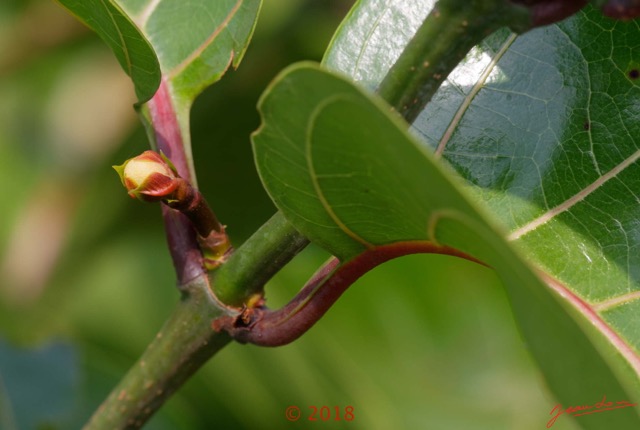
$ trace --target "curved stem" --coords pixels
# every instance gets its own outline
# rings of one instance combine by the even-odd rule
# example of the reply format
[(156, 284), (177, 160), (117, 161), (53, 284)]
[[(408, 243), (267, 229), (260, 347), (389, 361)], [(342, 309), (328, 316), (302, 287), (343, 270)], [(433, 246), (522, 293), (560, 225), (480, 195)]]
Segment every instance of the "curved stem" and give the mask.
[(246, 308), (237, 315), (221, 317), (213, 323), (214, 330), (218, 332), (226, 331), (236, 340), (245, 343), (250, 343), (262, 346), (279, 346), (287, 344), (297, 339), (316, 323), (352, 284), (363, 275), (382, 263), (405, 255), (421, 253), (433, 253), (455, 256), (483, 264), (474, 258), (455, 249), (425, 241), (413, 241), (381, 246), (368, 250), (342, 265), (336, 258), (332, 258), (325, 266), (318, 271), (298, 294), (284, 307), (273, 312), (262, 307)]
[(172, 195), (170, 201), (165, 201), (168, 206), (181, 212), (187, 216), (195, 229), (200, 236), (206, 237), (213, 231), (220, 233), (224, 233), (224, 228), (218, 220), (215, 214), (206, 201), (201, 193), (188, 181), (179, 177), (176, 181), (180, 184)]
[(203, 257), (197, 241), (197, 237), (187, 217), (178, 211), (172, 209), (165, 205), (161, 205), (162, 212), (169, 251), (176, 271), (179, 289), (193, 280), (205, 275), (205, 270), (203, 266)]

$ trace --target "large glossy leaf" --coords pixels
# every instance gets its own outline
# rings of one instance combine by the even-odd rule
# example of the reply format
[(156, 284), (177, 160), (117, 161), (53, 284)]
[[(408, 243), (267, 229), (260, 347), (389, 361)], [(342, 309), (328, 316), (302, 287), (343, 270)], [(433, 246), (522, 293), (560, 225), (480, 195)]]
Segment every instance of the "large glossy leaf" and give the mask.
[[(503, 280), (511, 299), (515, 315), (532, 350), (549, 379), (549, 384), (561, 400), (573, 404), (596, 403), (604, 393), (611, 398), (630, 399), (631, 386), (637, 385), (633, 370), (579, 312), (562, 302), (539, 278), (504, 238), (504, 234), (490, 224), (451, 177), (423, 146), (402, 130), (402, 122), (388, 114), (384, 104), (372, 100), (350, 83), (312, 65), (301, 65), (284, 72), (267, 92), (260, 104), (264, 124), (253, 140), (257, 164), (264, 183), (275, 203), (303, 233), (343, 259), (348, 259), (368, 248), (390, 243), (417, 240), (425, 240), (457, 248), (494, 267)], [(622, 428), (640, 425), (639, 416), (631, 408), (616, 415), (616, 423)], [(601, 426), (611, 418), (599, 416), (591, 419), (588, 426)]]
[[(522, 245), (531, 259), (593, 307), (631, 343), (637, 353), (640, 349), (637, 326), (632, 323), (640, 294), (638, 279), (640, 260), (636, 251), (640, 245), (639, 204), (637, 188), (639, 148), (635, 138), (640, 130), (638, 100), (640, 96), (637, 75), (640, 64), (640, 29), (637, 22), (623, 23), (604, 18), (596, 11), (589, 9), (564, 22), (517, 37), (506, 32), (493, 36), (473, 52), (451, 76), (430, 105), (415, 122), (413, 128), (466, 179), (477, 200), (482, 201), (509, 232), (509, 239)], [(374, 50), (377, 62), (365, 83), (374, 87), (397, 55), (376, 28), (384, 27), (376, 20), (388, 21), (381, 11), (369, 14), (369, 26), (377, 26), (366, 39), (359, 36), (362, 24), (353, 19), (346, 22), (325, 59), (328, 66), (350, 74), (356, 81), (361, 79), (360, 65), (367, 61), (337, 54), (348, 47), (365, 58)], [(370, 13), (375, 2), (363, 1), (353, 15)]]

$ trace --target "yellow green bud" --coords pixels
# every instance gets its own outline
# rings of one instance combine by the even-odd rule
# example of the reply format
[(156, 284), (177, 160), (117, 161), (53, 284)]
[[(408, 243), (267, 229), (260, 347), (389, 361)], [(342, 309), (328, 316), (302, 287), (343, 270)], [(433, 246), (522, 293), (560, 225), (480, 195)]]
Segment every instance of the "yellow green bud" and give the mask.
[(173, 166), (166, 157), (153, 151), (148, 150), (138, 156), (125, 161), (122, 165), (113, 167), (119, 175), (122, 182), (131, 197), (146, 201), (152, 201), (171, 200), (175, 191), (181, 182)]

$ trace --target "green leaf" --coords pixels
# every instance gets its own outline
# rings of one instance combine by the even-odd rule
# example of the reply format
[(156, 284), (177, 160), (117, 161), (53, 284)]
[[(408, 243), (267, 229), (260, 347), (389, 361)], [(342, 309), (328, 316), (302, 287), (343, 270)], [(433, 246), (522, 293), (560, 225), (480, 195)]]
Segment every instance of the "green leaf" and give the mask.
[(140, 101), (144, 102), (152, 97), (159, 85), (161, 77), (171, 83), (173, 95), (190, 102), (209, 85), (220, 79), (230, 65), (237, 67), (245, 51), (254, 28), (261, 0), (224, 0), (212, 1), (198, 0), (185, 3), (168, 0), (58, 0), (62, 4), (93, 30), (111, 47), (123, 68), (132, 78)]
[(109, 0), (58, 0), (62, 5), (72, 12), (75, 16), (98, 34), (108, 45), (113, 51), (122, 67), (131, 78), (134, 84), (137, 97), (141, 103), (151, 98), (160, 84), (160, 73), (159, 64), (153, 49), (149, 43), (118, 5)]
[(221, 78), (229, 66), (237, 67), (244, 54), (254, 29), (258, 12), (261, 4), (261, 0), (218, 0), (214, 1), (200, 0), (181, 2), (173, 0), (117, 0), (150, 41), (158, 57), (163, 78), (170, 82), (174, 96), (191, 102), (205, 88)]
[[(343, 259), (348, 259), (371, 247), (398, 242), (425, 240), (459, 249), (493, 267), (504, 282), (516, 317), (533, 353), (547, 376), (553, 392), (567, 405), (593, 404), (601, 400), (604, 393), (610, 400), (631, 400), (632, 389), (637, 387), (637, 376), (621, 356), (591, 324), (596, 324), (564, 301), (538, 278), (535, 271), (505, 239), (505, 232), (494, 226), (461, 188), (461, 183), (414, 138), (405, 132), (401, 121), (389, 113), (385, 104), (370, 97), (347, 81), (311, 65), (304, 64), (292, 67), (280, 75), (259, 102), (264, 124), (254, 138), (254, 149), (259, 172), (267, 189), (277, 206), (301, 232)], [(634, 428), (640, 424), (640, 418), (632, 408), (617, 411), (614, 421), (604, 414), (590, 418), (588, 426), (601, 427), (603, 423), (615, 422), (617, 428)], [(570, 294), (565, 290), (558, 288), (560, 294)]]
[(326, 51), (323, 63), (329, 67), (347, 74), (360, 83), (368, 88), (375, 89), (385, 76), (432, 8), (436, 0), (426, 0), (409, 4), (400, 0), (359, 0), (352, 9), (339, 28)]
[[(640, 47), (631, 36), (638, 32), (638, 22), (623, 23), (604, 18), (595, 10), (588, 7), (586, 11), (562, 23), (517, 37), (505, 31), (488, 39), (468, 56), (413, 125), (414, 130), (467, 180), (477, 200), (482, 201), (510, 233), (510, 239), (522, 244), (530, 258), (596, 308), (639, 349), (640, 342), (631, 326), (615, 319), (625, 313), (627, 322), (633, 319), (633, 303), (640, 298), (638, 280), (640, 258), (635, 250), (640, 243), (638, 216), (640, 208), (634, 192), (637, 186), (639, 150), (634, 137), (640, 132), (638, 98), (640, 81), (629, 77), (640, 68)], [(370, 87), (375, 87), (399, 53), (383, 29), (400, 21), (403, 12), (411, 33), (418, 25), (410, 19), (415, 13), (394, 0), (395, 14), (386, 13), (373, 1), (362, 1), (339, 31), (324, 61), (328, 67), (342, 71)], [(365, 17), (371, 30), (367, 39), (359, 37)], [(362, 64), (368, 67), (369, 75), (364, 77)]]

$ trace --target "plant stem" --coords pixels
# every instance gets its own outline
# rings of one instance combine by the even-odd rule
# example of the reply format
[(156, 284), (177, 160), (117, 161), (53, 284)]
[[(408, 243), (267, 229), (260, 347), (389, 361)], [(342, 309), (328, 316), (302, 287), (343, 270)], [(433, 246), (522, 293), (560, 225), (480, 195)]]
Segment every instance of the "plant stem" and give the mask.
[(234, 306), (239, 306), (251, 297), (257, 294), (262, 294), (263, 287), (269, 279), (283, 267), (310, 242), (289, 223), (281, 212), (278, 212), (270, 219), (243, 244), (215, 274), (213, 285), (215, 295), (223, 303)]
[(389, 244), (370, 249), (341, 265), (337, 258), (332, 259), (316, 273), (299, 293), (284, 307), (273, 312), (263, 307), (246, 308), (239, 315), (222, 317), (214, 322), (213, 327), (216, 331), (227, 331), (236, 340), (263, 346), (279, 346), (287, 344), (297, 339), (316, 323), (352, 284), (363, 275), (384, 262), (406, 255), (421, 253), (434, 253), (455, 256), (483, 264), (474, 258), (455, 249), (425, 241), (414, 241)]
[(179, 211), (186, 216), (197, 233), (196, 238), (202, 253), (202, 265), (209, 271), (217, 268), (226, 261), (227, 256), (232, 253), (232, 248), (224, 227), (218, 220), (214, 212), (209, 206), (201, 193), (189, 182), (182, 178), (175, 179), (180, 184), (172, 195), (172, 200), (165, 202), (168, 206)]
[(520, 23), (529, 22), (529, 16), (525, 8), (515, 7), (507, 0), (439, 0), (380, 85), (377, 92), (384, 99), (410, 124), (412, 123), (450, 73), (474, 46), (478, 44), (487, 36), (506, 24), (510, 18)]
[[(514, 28), (523, 31), (536, 24), (539, 15), (559, 13), (556, 9), (546, 7), (542, 14), (540, 4), (518, 5), (508, 0), (439, 0), (378, 88), (378, 93), (410, 124), (431, 99), (444, 80), (470, 50), (488, 35), (508, 23)], [(239, 341), (268, 346), (278, 346), (293, 341), (316, 323), (348, 287), (363, 274), (387, 260), (412, 253), (440, 253), (473, 259), (454, 250), (429, 243), (420, 242), (391, 245), (369, 250), (352, 260), (341, 265), (335, 258), (316, 274), (290, 303), (276, 311), (268, 311), (259, 300), (234, 316), (224, 317), (213, 323), (216, 330), (226, 330)], [(268, 225), (264, 226), (265, 231), (255, 235), (256, 239), (242, 249), (216, 279), (216, 293), (223, 302), (237, 305), (252, 294), (260, 292), (264, 283), (298, 252), (299, 248), (291, 243), (302, 236), (286, 224), (281, 224), (283, 233)], [(265, 236), (274, 233), (265, 246), (260, 246)], [(585, 0), (576, 0), (571, 7), (582, 6)], [(279, 212), (274, 218), (279, 217), (286, 223)], [(566, 13), (564, 5), (560, 12)]]
[(203, 364), (231, 340), (227, 334), (212, 332), (210, 325), (211, 321), (224, 315), (227, 310), (213, 295), (206, 271), (206, 260), (198, 240), (198, 233), (187, 215), (192, 217), (205, 237), (200, 237), (206, 247), (215, 247), (222, 243), (228, 243), (224, 229), (217, 220), (195, 188), (195, 177), (187, 151), (188, 134), (181, 130), (167, 83), (163, 80), (157, 92), (140, 113), (153, 146), (170, 158), (181, 178), (185, 179), (192, 194), (185, 206), (180, 208), (184, 213), (163, 204), (162, 211), (169, 248), (183, 297), (173, 314), (141, 357), (95, 413), (85, 428), (92, 430), (134, 429), (142, 427), (152, 414), (157, 411), (168, 397), (174, 392)]
[(225, 333), (217, 333), (211, 330), (209, 321), (223, 315), (224, 311), (215, 300), (211, 293), (206, 276), (193, 281), (183, 288), (183, 297), (177, 308), (139, 360), (130, 370), (95, 413), (84, 429), (91, 430), (139, 429), (146, 421), (181, 384), (213, 355), (231, 340)]
[(231, 248), (230, 242), (224, 228), (197, 189), (195, 173), (190, 155), (189, 131), (182, 129), (168, 83), (163, 79), (156, 93), (143, 110), (142, 115), (151, 141), (155, 143), (155, 147), (169, 158), (175, 167), (179, 176), (186, 181), (178, 190), (181, 195), (176, 202), (167, 204), (173, 209), (163, 208), (163, 214), (169, 247), (178, 277), (178, 282), (180, 286), (204, 274), (206, 270), (211, 270), (218, 267), (223, 262)]
[(180, 176), (196, 186), (196, 177), (192, 162), (188, 155), (186, 149), (190, 144), (188, 130), (183, 131), (180, 126), (178, 119), (177, 112), (171, 94), (169, 85), (165, 79), (162, 79), (159, 87), (156, 93), (151, 100), (147, 103), (148, 111), (148, 115), (143, 115), (143, 121), (147, 127), (150, 140), (157, 151), (161, 152), (170, 159)]

